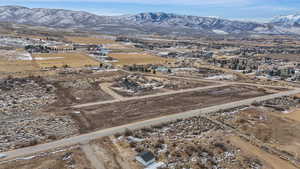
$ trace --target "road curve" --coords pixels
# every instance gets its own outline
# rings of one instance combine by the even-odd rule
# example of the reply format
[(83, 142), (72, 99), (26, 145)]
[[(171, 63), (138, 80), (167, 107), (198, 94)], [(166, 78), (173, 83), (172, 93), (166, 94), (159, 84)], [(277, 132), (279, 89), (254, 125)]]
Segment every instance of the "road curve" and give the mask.
[(47, 151), (49, 150), (66, 146), (70, 146), (76, 144), (85, 143), (91, 140), (98, 139), (105, 136), (110, 136), (119, 133), (123, 132), (127, 129), (133, 130), (160, 124), (177, 120), (178, 119), (184, 119), (192, 117), (198, 116), (204, 113), (209, 113), (224, 109), (228, 109), (237, 107), (251, 104), (255, 102), (258, 102), (275, 98), (292, 95), (300, 93), (300, 89), (292, 90), (274, 94), (238, 101), (220, 105), (194, 110), (172, 115), (165, 116), (161, 117), (129, 124), (111, 128), (97, 131), (90, 133), (76, 136), (44, 144), (19, 149), (3, 153), (7, 155), (7, 158), (1, 159), (0, 161), (5, 161), (10, 159), (14, 159), (18, 157), (23, 157), (31, 155), (37, 153)]

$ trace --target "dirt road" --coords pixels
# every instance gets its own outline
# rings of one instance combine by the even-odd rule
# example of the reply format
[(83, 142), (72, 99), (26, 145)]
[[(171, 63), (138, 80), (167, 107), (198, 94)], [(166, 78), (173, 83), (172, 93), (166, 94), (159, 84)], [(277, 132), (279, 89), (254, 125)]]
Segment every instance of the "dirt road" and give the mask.
[(81, 147), (87, 158), (90, 162), (92, 166), (96, 169), (105, 169), (105, 167), (102, 162), (98, 159), (93, 150), (89, 144), (85, 144), (82, 146)]
[(124, 97), (118, 94), (111, 89), (110, 88), (111, 84), (109, 83), (101, 83), (100, 86), (102, 90), (114, 98), (114, 99), (119, 100), (123, 100), (124, 98)]
[(170, 95), (183, 93), (197, 91), (210, 89), (215, 88), (228, 86), (228, 84), (219, 84), (221, 85), (217, 85), (211, 86), (201, 87), (190, 89), (186, 89), (175, 91), (166, 92), (162, 93), (152, 94), (154, 95), (141, 96), (126, 98), (114, 100), (104, 101), (96, 102), (92, 103), (88, 103), (79, 105), (72, 106), (72, 108), (80, 108), (92, 106), (105, 104), (112, 103), (116, 103), (122, 101), (138, 100), (141, 99), (149, 98), (161, 96), (165, 96)]

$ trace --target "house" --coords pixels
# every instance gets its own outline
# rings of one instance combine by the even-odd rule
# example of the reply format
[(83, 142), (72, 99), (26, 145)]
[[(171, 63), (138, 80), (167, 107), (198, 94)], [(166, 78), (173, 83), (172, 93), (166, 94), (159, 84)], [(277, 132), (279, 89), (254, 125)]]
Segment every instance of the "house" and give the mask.
[(150, 165), (155, 162), (155, 155), (154, 157), (153, 153), (149, 152), (141, 152), (143, 153), (140, 153), (136, 156), (136, 160), (146, 167)]

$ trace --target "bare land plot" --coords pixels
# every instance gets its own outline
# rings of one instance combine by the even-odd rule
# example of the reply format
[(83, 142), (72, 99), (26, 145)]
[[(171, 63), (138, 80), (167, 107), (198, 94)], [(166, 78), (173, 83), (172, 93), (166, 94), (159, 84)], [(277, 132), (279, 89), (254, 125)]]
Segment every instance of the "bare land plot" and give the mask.
[(23, 72), (26, 71), (35, 71), (39, 70), (39, 68), (37, 64), (31, 61), (15, 60), (10, 60), (12, 61), (6, 60), (0, 60), (0, 72), (7, 73)]
[(91, 167), (90, 163), (86, 158), (83, 152), (78, 148), (75, 149), (55, 152), (54, 152), (38, 154), (24, 159), (10, 161), (10, 162), (0, 164), (0, 169), (68, 169), (72, 168), (81, 169), (95, 169)]
[(61, 107), (65, 107), (69, 105), (78, 104), (82, 104), (91, 102), (102, 101), (110, 100), (113, 98), (112, 97), (103, 91), (100, 87), (98, 82), (92, 80), (86, 79), (79, 79), (70, 81), (69, 80), (65, 81), (54, 82), (54, 84), (57, 89), (56, 93), (58, 100), (57, 102), (50, 106), (51, 107), (55, 106)]
[(145, 51), (143, 49), (137, 48), (130, 44), (118, 43), (113, 43), (109, 44), (105, 44), (104, 47), (110, 50), (111, 53), (128, 53), (141, 52)]
[(300, 127), (300, 122), (289, 118), (286, 118), (285, 115), (280, 115), (279, 112), (272, 112), (268, 109), (262, 108), (251, 107), (249, 108), (238, 112), (232, 113), (225, 113), (217, 115), (216, 118), (223, 123), (227, 124), (231, 126), (241, 132), (258, 140), (262, 143), (278, 150), (287, 156), (298, 159), (299, 160), (298, 154), (300, 153), (300, 133), (299, 135)]
[[(216, 123), (204, 117), (195, 117), (190, 119), (180, 120), (166, 124), (159, 125), (134, 131), (127, 131), (122, 136), (116, 135), (117, 139), (115, 141), (123, 149), (122, 152), (126, 152), (130, 155), (132, 160), (138, 152), (149, 151), (155, 154), (157, 161), (162, 162), (166, 165), (163, 169), (172, 168), (222, 168), (239, 169), (243, 168), (252, 169), (275, 169), (269, 166), (277, 165), (282, 168), (285, 164), (289, 168), (297, 168), (275, 156), (262, 151), (248, 143), (242, 141), (231, 131), (223, 128)], [(271, 161), (276, 159), (276, 162)]]
[(124, 97), (143, 96), (153, 94), (170, 91), (174, 91), (178, 90), (195, 88), (200, 87), (204, 87), (214, 85), (218, 84), (217, 83), (207, 82), (195, 80), (186, 80), (182, 79), (178, 80), (177, 78), (167, 77), (166, 77), (147, 76), (143, 75), (134, 74), (132, 75), (123, 76), (117, 79), (112, 83), (110, 88), (116, 93)]
[(132, 53), (139, 52), (143, 52), (143, 50), (142, 49), (134, 48), (123, 48), (119, 49), (110, 49), (110, 52), (113, 53)]
[(283, 116), (292, 120), (294, 120), (300, 122), (300, 109), (295, 109), (297, 110), (294, 110), (291, 112), (284, 114)]
[(118, 60), (119, 61), (114, 64), (117, 65), (121, 66), (125, 65), (142, 64), (163, 64), (167, 63), (171, 61), (171, 59), (167, 59), (156, 56), (150, 54), (144, 53), (112, 53), (108, 55)]
[(110, 95), (101, 89), (100, 83), (111, 83), (116, 79), (120, 77), (125, 75), (126, 73), (119, 71), (111, 71), (113, 72), (107, 71), (109, 72), (91, 73), (87, 73), (83, 72), (72, 74), (59, 74), (51, 76), (45, 77), (44, 78), (56, 87), (57, 102), (47, 107), (55, 110), (57, 108), (65, 107), (76, 104), (82, 104), (92, 102), (111, 100), (114, 99)]
[(98, 66), (99, 64), (99, 62), (93, 59), (87, 55), (83, 53), (53, 53), (49, 54), (33, 54), (33, 59), (37, 65), (41, 68), (47, 68), (56, 66), (57, 67), (62, 67), (66, 65), (70, 66), (71, 67), (76, 67), (93, 66)]
[(68, 36), (64, 38), (68, 41), (74, 42), (72, 43), (88, 44), (110, 44), (115, 43), (115, 41), (110, 39), (99, 38), (93, 37), (78, 37)]
[(230, 138), (231, 143), (236, 146), (240, 148), (242, 152), (249, 155), (254, 156), (264, 163), (264, 165), (263, 169), (294, 169), (298, 168), (296, 167), (284, 160), (274, 155), (268, 153), (254, 146), (249, 143), (244, 141), (238, 137), (235, 136)]
[(282, 59), (291, 61), (295, 61), (299, 62), (300, 60), (299, 54), (273, 54), (269, 55), (267, 54), (265, 55), (258, 55), (261, 57), (271, 57), (273, 59)]
[(231, 85), (233, 86), (212, 89), (203, 91), (190, 92), (158, 97), (127, 101), (110, 104), (106, 104), (99, 106), (94, 106), (74, 110), (81, 112), (80, 114), (72, 114), (73, 119), (77, 121), (80, 128), (83, 133), (95, 130), (126, 124), (137, 121), (153, 118), (170, 114), (181, 113), (185, 111), (208, 107), (213, 105), (222, 104), (249, 98), (261, 96), (268, 94), (264, 89), (251, 86), (240, 86)]

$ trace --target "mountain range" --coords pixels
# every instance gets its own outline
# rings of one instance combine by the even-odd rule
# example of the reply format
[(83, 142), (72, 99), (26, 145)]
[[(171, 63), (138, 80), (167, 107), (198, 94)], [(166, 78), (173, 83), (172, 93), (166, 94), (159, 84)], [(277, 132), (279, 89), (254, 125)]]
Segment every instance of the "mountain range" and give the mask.
[(182, 15), (161, 12), (151, 13), (141, 13), (134, 15), (110, 16), (101, 16), (86, 12), (80, 11), (75, 11), (60, 9), (30, 8), (19, 6), (0, 6), (0, 22), (5, 22), (38, 26), (42, 26), (56, 28), (60, 28), (79, 29), (96, 31), (108, 33), (150, 33), (173, 34), (189, 34), (230, 34), (253, 33), (282, 34), (300, 34), (300, 14), (295, 15), (281, 16), (274, 18), (271, 22), (267, 23), (250, 22), (229, 20), (215, 17), (206, 17)]

